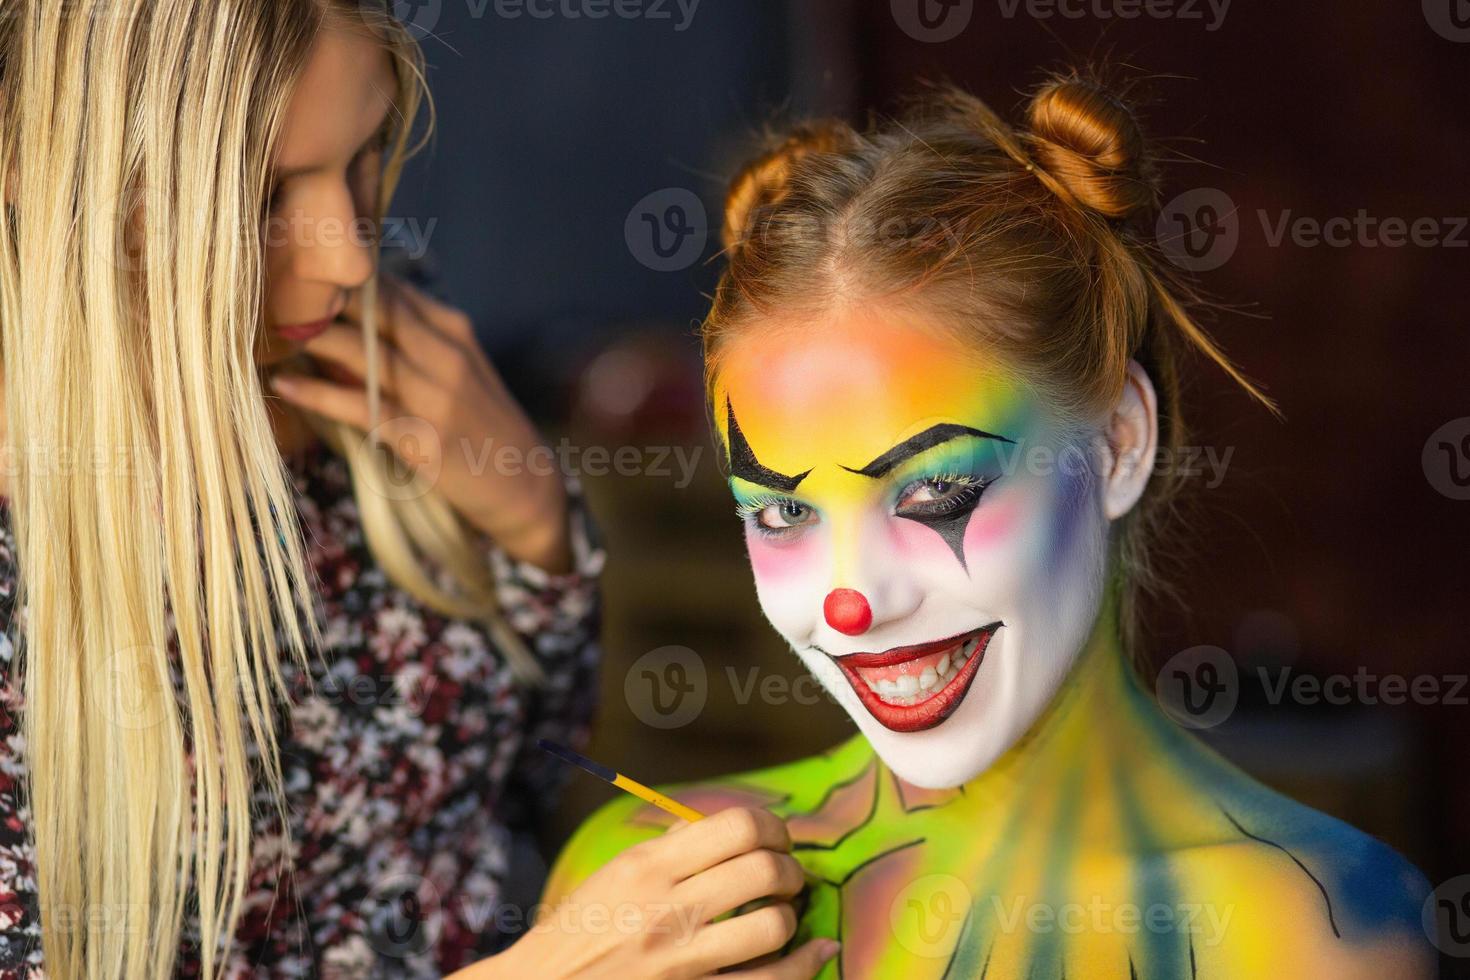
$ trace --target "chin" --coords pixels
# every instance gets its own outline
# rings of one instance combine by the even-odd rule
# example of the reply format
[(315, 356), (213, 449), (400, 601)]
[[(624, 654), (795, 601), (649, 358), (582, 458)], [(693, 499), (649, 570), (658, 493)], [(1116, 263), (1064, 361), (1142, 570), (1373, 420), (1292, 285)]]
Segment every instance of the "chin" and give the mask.
[[(815, 650), (804, 653), (802, 658), (854, 720), (886, 766), (907, 783), (926, 789), (947, 789), (963, 785), (983, 773), (1016, 744), (1057, 693), (1076, 657), (1032, 657), (1030, 670), (1019, 669), (1024, 658), (1012, 627), (982, 627), (972, 658), (964, 661), (962, 671), (952, 674), (947, 685), (935, 685), (927, 698), (889, 696), (890, 705), (869, 685), (854, 683), (854, 670)], [(1050, 661), (1056, 670), (1037, 669), (1038, 664)], [(967, 633), (959, 635), (963, 643), (974, 643)]]

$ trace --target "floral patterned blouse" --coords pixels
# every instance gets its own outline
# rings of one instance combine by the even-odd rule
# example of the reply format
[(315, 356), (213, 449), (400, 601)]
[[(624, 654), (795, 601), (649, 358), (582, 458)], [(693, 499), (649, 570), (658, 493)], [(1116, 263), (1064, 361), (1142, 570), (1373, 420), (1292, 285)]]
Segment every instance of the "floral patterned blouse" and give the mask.
[[(596, 690), (597, 579), (605, 556), (594, 541), (578, 486), (569, 486), (575, 568), (562, 575), (512, 560), (483, 537), (507, 620), (537, 654), (549, 681), (535, 692), (513, 682), (508, 664), (479, 624), (438, 616), (388, 581), (366, 546), (346, 464), (320, 442), (287, 458), (323, 614), (323, 656), (312, 657), (308, 678), (293, 661), (284, 666), (290, 694), (280, 751), (289, 810), (294, 872), (279, 873), (284, 836), (263, 790), (257, 797), (252, 882), (227, 960), (229, 977), (439, 977), (508, 945), (538, 893), (543, 867), (530, 837), (554, 797), (564, 770), (535, 746), (538, 736), (574, 744), (584, 741)], [(26, 610), (15, 610), (15, 542), (7, 499), (0, 497), (0, 949), (0, 980), (43, 976), (33, 851), (25, 786), (25, 744), (17, 726), (23, 700), (12, 667)], [(178, 975), (199, 975), (198, 922), (187, 918)]]

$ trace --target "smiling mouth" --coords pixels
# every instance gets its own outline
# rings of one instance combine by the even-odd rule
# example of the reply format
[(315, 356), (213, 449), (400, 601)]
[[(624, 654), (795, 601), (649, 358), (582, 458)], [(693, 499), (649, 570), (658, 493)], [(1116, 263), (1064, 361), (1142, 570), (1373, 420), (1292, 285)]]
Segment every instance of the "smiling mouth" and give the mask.
[(945, 639), (891, 649), (880, 653), (858, 653), (841, 656), (829, 655), (842, 671), (860, 700), (876, 720), (892, 731), (915, 732), (938, 726), (956, 709), (972, 684), (991, 638), (1003, 624), (997, 621), (981, 628)]

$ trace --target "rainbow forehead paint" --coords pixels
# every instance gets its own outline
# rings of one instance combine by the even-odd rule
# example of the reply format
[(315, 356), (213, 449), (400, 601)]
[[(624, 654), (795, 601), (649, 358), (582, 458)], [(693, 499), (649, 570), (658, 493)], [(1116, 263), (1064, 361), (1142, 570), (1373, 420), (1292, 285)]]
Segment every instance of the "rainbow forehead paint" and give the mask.
[(863, 499), (896, 481), (939, 473), (971, 471), (994, 459), (998, 443), (1016, 443), (1034, 423), (1033, 401), (1002, 367), (940, 332), (901, 316), (865, 314), (755, 333), (735, 343), (727, 353), (714, 387), (716, 425), (728, 451), (748, 450), (759, 466), (739, 468), (732, 476), (732, 490), (743, 505), (763, 490), (788, 493), (819, 507), (839, 507)]

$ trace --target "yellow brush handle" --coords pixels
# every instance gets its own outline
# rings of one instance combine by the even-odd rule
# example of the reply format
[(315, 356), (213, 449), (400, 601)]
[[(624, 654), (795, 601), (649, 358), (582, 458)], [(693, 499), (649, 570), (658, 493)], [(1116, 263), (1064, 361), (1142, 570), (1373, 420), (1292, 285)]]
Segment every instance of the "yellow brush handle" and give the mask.
[(613, 781), (614, 785), (663, 810), (690, 823), (703, 819), (704, 814), (665, 796), (646, 786), (619, 773)]

